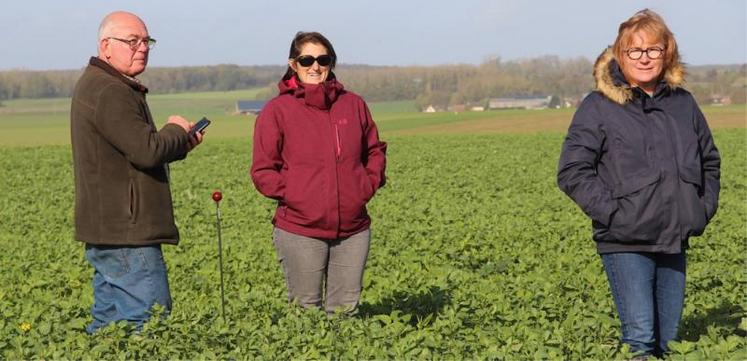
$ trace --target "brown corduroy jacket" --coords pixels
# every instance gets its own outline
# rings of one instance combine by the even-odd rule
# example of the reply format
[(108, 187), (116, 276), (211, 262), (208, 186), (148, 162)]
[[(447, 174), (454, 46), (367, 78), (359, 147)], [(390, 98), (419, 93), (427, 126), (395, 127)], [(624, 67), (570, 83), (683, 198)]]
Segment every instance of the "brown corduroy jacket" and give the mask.
[(93, 57), (75, 87), (71, 109), (71, 135), (75, 180), (75, 235), (77, 240), (90, 244), (101, 245), (128, 245), (139, 246), (166, 243), (178, 244), (179, 234), (174, 221), (168, 174), (168, 162), (185, 158), (189, 135), (179, 125), (166, 124), (160, 131), (156, 129), (145, 98), (147, 88), (121, 74), (104, 61)]

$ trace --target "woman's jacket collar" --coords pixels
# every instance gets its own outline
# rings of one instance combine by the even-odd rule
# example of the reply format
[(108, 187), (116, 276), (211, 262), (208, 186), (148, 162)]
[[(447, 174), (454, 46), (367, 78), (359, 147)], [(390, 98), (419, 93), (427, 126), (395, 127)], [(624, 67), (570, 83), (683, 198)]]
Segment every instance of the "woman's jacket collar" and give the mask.
[(297, 98), (304, 100), (305, 104), (323, 110), (328, 110), (331, 106), (342, 93), (344, 89), (343, 85), (337, 81), (334, 73), (330, 71), (328, 79), (322, 83), (318, 84), (311, 84), (301, 83), (295, 76), (287, 80), (281, 80), (278, 84), (279, 94), (290, 94)]
[[(615, 59), (611, 47), (607, 47), (597, 59), (595, 64), (593, 73), (595, 81), (595, 89), (611, 100), (619, 104), (624, 104), (632, 100), (634, 96), (633, 91), (625, 78), (619, 65)], [(672, 90), (676, 88), (681, 87), (684, 83), (685, 72), (684, 65), (678, 62), (668, 67), (661, 82), (667, 87)], [(657, 87), (657, 93), (661, 88)]]

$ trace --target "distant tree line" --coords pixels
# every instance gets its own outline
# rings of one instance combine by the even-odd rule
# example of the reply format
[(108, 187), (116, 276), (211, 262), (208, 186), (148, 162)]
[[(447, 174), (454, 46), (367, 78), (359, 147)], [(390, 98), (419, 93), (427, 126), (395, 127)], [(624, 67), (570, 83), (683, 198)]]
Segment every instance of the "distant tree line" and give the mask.
[(701, 66), (688, 68), (688, 74), (687, 81), (685, 88), (692, 92), (700, 104), (719, 103), (725, 99), (735, 104), (743, 104), (747, 102), (747, 63), (742, 65), (720, 66)]
[(218, 65), (214, 66), (183, 67), (163, 68), (150, 68), (139, 77), (152, 93), (174, 93), (200, 91), (226, 91), (252, 88), (265, 87), (270, 82), (274, 81), (285, 68), (277, 66), (249, 66), (227, 65)]
[(445, 109), (451, 105), (469, 104), (474, 105), (486, 105), (489, 98), (515, 96), (548, 96), (552, 95), (562, 98), (579, 98), (593, 87), (590, 61), (584, 58), (562, 60), (554, 55), (533, 59), (505, 62), (498, 58), (491, 59), (479, 65), (449, 65), (425, 67), (401, 67), (375, 68), (367, 70), (351, 69), (341, 69), (340, 76), (348, 87), (363, 94), (366, 98), (372, 100), (414, 99), (421, 109), (431, 105)]
[[(592, 62), (585, 58), (562, 59), (556, 56), (546, 56), (530, 59), (506, 61), (494, 57), (478, 65), (407, 66), (376, 66), (341, 64), (335, 72), (347, 88), (360, 94), (370, 101), (413, 100), (422, 108), (432, 105), (443, 108), (457, 104), (484, 105), (490, 98), (514, 96), (550, 96), (569, 101), (578, 100), (593, 87)], [(277, 93), (276, 83), (285, 71), (285, 66), (255, 66), (218, 65), (164, 68), (149, 68), (140, 78), (153, 94), (201, 91), (222, 91), (253, 88), (264, 88), (257, 94), (257, 99), (268, 99)], [(699, 66), (688, 67), (687, 87), (702, 105), (727, 99), (734, 103), (746, 103), (747, 65)], [(13, 70), (0, 72), (0, 99), (67, 97), (71, 95), (75, 82), (81, 74), (82, 70), (38, 71)]]
[[(177, 67), (167, 68), (150, 68), (138, 78), (149, 88), (150, 93), (173, 93), (199, 91), (220, 91), (264, 87), (272, 80), (276, 79), (278, 75), (284, 68), (277, 66), (253, 66), (217, 65), (212, 66)], [(81, 69), (74, 70), (32, 71), (16, 70), (0, 72), (0, 99), (66, 97), (71, 96), (76, 81), (82, 73)]]

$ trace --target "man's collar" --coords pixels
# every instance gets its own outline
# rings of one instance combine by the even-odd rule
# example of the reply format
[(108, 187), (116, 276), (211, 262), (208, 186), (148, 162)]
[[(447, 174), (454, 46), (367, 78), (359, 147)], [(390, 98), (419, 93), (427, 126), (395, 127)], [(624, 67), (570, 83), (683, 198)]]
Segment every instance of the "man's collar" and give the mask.
[(113, 76), (117, 77), (126, 84), (136, 90), (143, 93), (147, 93), (148, 89), (137, 79), (126, 75), (121, 73), (115, 69), (108, 63), (104, 61), (97, 57), (90, 57), (89, 65), (97, 67), (103, 70)]

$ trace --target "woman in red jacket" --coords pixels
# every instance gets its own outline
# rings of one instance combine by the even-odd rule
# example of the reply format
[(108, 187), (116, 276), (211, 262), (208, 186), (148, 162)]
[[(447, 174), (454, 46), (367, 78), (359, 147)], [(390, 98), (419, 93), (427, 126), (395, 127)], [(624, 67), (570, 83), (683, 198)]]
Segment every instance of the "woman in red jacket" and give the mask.
[(306, 308), (322, 306), (322, 290), (325, 289), (325, 312), (332, 313), (339, 308), (348, 313), (356, 311), (362, 287), (362, 278), (370, 242), (370, 220), (365, 205), (384, 184), (386, 143), (379, 140), (377, 129), (366, 104), (360, 96), (345, 90), (332, 71), (336, 63), (336, 54), (329, 40), (317, 32), (298, 32), (291, 44), (287, 71), (278, 85), (279, 94), (265, 106), (255, 123), (251, 176), (258, 192), (279, 202), (274, 217), (273, 241), (286, 278), (289, 299)]

